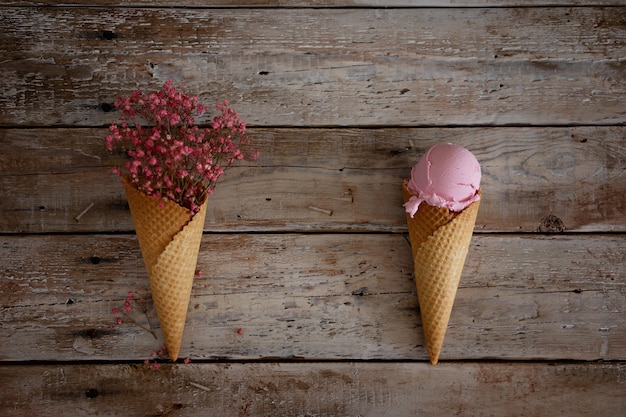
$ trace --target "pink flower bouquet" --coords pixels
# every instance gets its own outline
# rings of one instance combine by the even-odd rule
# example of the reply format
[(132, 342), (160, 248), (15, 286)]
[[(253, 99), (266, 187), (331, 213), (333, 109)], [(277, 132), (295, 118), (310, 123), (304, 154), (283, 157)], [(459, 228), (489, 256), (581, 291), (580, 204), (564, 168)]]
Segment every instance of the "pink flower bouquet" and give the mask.
[(227, 168), (238, 160), (254, 160), (258, 154), (250, 145), (246, 132), (246, 125), (226, 102), (216, 105), (221, 114), (215, 117), (209, 127), (201, 128), (194, 123), (194, 116), (200, 116), (206, 109), (196, 96), (190, 96), (174, 87), (169, 79), (160, 91), (147, 94), (137, 90), (127, 97), (119, 97), (114, 105), (122, 111), (119, 124), (114, 121), (110, 127), (110, 134), (105, 137), (106, 150), (125, 152), (129, 159), (121, 166), (113, 169), (122, 178), (142, 254), (150, 280), (152, 295), (170, 357), (175, 362), (179, 353), (206, 214), (207, 199), (213, 192), (217, 182)]

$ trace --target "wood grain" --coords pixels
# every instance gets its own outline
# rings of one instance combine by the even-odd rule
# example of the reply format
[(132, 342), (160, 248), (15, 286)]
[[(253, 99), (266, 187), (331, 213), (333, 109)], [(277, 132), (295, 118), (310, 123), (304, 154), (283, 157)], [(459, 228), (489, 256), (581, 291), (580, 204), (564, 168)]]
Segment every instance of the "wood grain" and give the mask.
[[(66, 0), (8, 0), (0, 5), (0, 372), (0, 415), (275, 416), (528, 416), (549, 415), (618, 417), (625, 415), (626, 311), (626, 71), (626, 8), (622, 0), (387, 0), (249, 0), (231, 1)], [(112, 102), (135, 88), (158, 88), (169, 77), (209, 104), (227, 98), (246, 120), (262, 155), (257, 162), (228, 171), (210, 204), (181, 354), (192, 359), (191, 365), (164, 363), (158, 372), (143, 364), (163, 343), (122, 187), (109, 171), (123, 156), (106, 154), (101, 143), (108, 124), (119, 116)], [(428, 147), (440, 142), (455, 142), (474, 151), (483, 168), (483, 200), (439, 364), (431, 367), (425, 351), (399, 183)], [(111, 309), (122, 305), (130, 289), (143, 299), (119, 325)], [(154, 327), (155, 336), (140, 326)]]
[(207, 416), (318, 416), (322, 417), (349, 416), (376, 417), (381, 416), (438, 415), (441, 410), (449, 411), (451, 415), (484, 416), (523, 416), (550, 415), (587, 416), (590, 410), (605, 417), (621, 417), (625, 409), (624, 398), (625, 371), (621, 364), (577, 364), (557, 363), (517, 364), (495, 363), (441, 364), (436, 367), (418, 363), (357, 363), (285, 363), (281, 364), (253, 363), (166, 365), (158, 371), (132, 364), (106, 365), (41, 365), (20, 367), (18, 373), (15, 366), (0, 366), (0, 380), (7, 382), (0, 398), (0, 408), (11, 412), (11, 416), (63, 415), (80, 410), (81, 416)]
[[(204, 8), (215, 7), (296, 7), (300, 8), (321, 7), (378, 7), (382, 8), (393, 7), (508, 7), (574, 6), (573, 2), (569, 0), (239, 0), (235, 1), (229, 0), (187, 0), (183, 1), (161, 0), (157, 3), (161, 7), (200, 7)], [(64, 0), (63, 5), (103, 6), (110, 7), (145, 6), (151, 7), (155, 5), (154, 0), (100, 0), (96, 2), (92, 0)], [(3, 0), (3, 5), (20, 6), (58, 6), (59, 2), (55, 0)], [(623, 2), (619, 0), (576, 0), (575, 6), (623, 6)]]
[[(417, 305), (410, 248), (404, 234), (341, 234), (205, 234), (197, 267), (204, 273), (194, 283), (182, 353), (194, 359), (301, 359), (427, 360)], [(512, 359), (626, 360), (626, 272), (626, 235), (518, 236), (474, 235), (440, 360)], [(115, 325), (111, 308), (121, 306), (127, 292), (148, 289), (148, 282), (135, 236), (80, 235), (40, 236), (5, 236), (0, 238), (0, 254), (2, 258), (0, 360), (139, 360), (148, 357), (162, 342), (132, 323)], [(156, 327), (158, 321), (150, 303), (147, 316)], [(138, 310), (132, 317), (147, 326), (146, 317)]]
[(252, 126), (341, 126), (526, 125), (617, 124), (626, 122), (625, 88), (623, 83), (626, 49), (625, 8), (575, 8), (393, 9), (208, 9), (56, 8), (3, 8), (3, 32), (0, 41), (2, 89), (0, 126), (101, 126), (111, 121), (109, 110), (117, 95), (142, 87), (158, 88), (168, 77), (182, 83), (208, 103), (229, 99)]
[[(626, 231), (626, 127), (610, 127), (522, 128), (320, 129), (252, 129), (250, 133), (261, 153), (259, 159), (250, 166), (236, 167), (226, 173), (209, 205), (206, 231), (342, 231), (402, 231), (406, 229), (400, 187), (412, 167), (428, 148), (436, 143), (453, 142), (470, 148), (482, 164), (484, 200), (479, 213), (477, 232), (580, 231)], [(0, 129), (0, 164), (4, 173), (0, 178), (0, 194), (12, 197), (0, 200), (0, 232), (51, 232), (132, 231), (133, 227), (122, 188), (110, 168), (124, 161), (114, 155), (107, 155), (102, 144), (106, 129)], [(92, 204), (91, 208), (76, 222), (75, 217)], [(315, 211), (313, 206), (333, 213)]]

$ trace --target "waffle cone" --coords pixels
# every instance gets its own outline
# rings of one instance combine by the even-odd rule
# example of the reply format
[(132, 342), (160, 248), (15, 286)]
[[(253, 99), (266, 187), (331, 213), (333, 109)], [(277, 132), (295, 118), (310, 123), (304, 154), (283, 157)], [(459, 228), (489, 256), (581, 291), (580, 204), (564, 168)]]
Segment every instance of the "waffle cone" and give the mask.
[(125, 189), (142, 255), (149, 275), (152, 296), (170, 358), (174, 361), (178, 358), (181, 344), (202, 235), (205, 221), (207, 202), (203, 203), (199, 212), (192, 216), (188, 210), (172, 201), (163, 202), (138, 191), (135, 187), (125, 182)]
[[(479, 199), (460, 212), (453, 212), (445, 208), (439, 208), (422, 203), (412, 219), (407, 213), (407, 222), (413, 255), (415, 279), (426, 345), (430, 360), (433, 365), (437, 364), (445, 335), (473, 231), (480, 203)], [(404, 202), (408, 201), (412, 194), (404, 183), (403, 188)]]

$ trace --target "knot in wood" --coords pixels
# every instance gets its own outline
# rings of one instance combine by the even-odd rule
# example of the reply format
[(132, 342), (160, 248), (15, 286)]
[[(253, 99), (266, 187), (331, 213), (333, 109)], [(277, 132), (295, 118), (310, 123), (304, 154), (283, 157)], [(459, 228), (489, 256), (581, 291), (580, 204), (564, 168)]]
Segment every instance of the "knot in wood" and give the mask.
[(561, 232), (565, 231), (565, 226), (562, 220), (556, 216), (552, 215), (549, 215), (542, 218), (539, 226), (537, 229), (538, 232), (546, 233), (547, 232)]

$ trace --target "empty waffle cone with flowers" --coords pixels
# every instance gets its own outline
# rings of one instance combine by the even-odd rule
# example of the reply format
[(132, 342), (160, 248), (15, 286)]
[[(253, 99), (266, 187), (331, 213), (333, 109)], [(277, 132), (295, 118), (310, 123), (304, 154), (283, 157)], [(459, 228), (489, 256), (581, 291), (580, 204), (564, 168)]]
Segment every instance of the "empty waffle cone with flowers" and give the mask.
[(199, 116), (206, 110), (197, 97), (188, 95), (174, 87), (169, 79), (159, 91), (144, 95), (139, 89), (127, 97), (119, 97), (115, 104), (123, 113), (120, 124), (113, 122), (105, 139), (106, 150), (123, 152), (130, 158), (121, 166), (113, 169), (122, 179), (140, 247), (150, 282), (152, 296), (170, 358), (174, 362), (179, 356), (207, 209), (208, 200), (224, 170), (238, 160), (254, 160), (258, 154), (250, 145), (245, 124), (227, 102), (216, 105), (221, 114), (213, 119), (210, 127), (200, 129), (194, 122), (194, 116)]
[(479, 207), (481, 194), (480, 186), (481, 174), (480, 165), (472, 153), (466, 149), (452, 144), (442, 144), (431, 147), (413, 168), (410, 180), (405, 180), (402, 187), (405, 204), (406, 216), (413, 257), (415, 278), (425, 340), (430, 361), (434, 366), (438, 362), (472, 235)]

